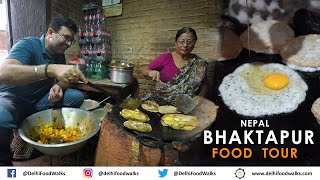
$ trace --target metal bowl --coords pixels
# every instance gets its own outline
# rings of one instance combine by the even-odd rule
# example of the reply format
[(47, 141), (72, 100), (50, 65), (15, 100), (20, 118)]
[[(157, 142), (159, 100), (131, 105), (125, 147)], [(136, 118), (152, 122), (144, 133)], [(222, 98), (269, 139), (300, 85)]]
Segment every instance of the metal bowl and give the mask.
[[(26, 142), (30, 144), (43, 153), (48, 155), (59, 156), (69, 154), (73, 152), (77, 151), (85, 145), (87, 141), (96, 134), (99, 130), (101, 126), (101, 121), (91, 112), (77, 108), (64, 108), (60, 109), (50, 109), (35, 113), (24, 120), (18, 130), (20, 137)], [(82, 139), (72, 142), (65, 143), (59, 144), (44, 144), (38, 143), (34, 141), (29, 138), (33, 128), (37, 128), (41, 123), (44, 125), (61, 125), (65, 127), (79, 127), (81, 135), (85, 135)]]
[(85, 99), (83, 103), (80, 107), (81, 109), (88, 110), (92, 110), (98, 108), (100, 106), (99, 102), (91, 99)]
[(105, 108), (98, 108), (100, 109), (96, 109), (92, 111), (94, 115), (100, 119), (102, 121), (108, 112)]

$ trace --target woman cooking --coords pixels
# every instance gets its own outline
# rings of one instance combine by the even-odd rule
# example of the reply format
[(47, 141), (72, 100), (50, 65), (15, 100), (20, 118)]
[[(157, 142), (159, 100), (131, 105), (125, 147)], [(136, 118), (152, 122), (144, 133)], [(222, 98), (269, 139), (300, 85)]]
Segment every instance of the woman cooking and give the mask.
[(153, 61), (147, 66), (143, 67), (141, 70), (142, 75), (151, 77), (154, 80), (158, 81), (155, 86), (153, 90), (145, 95), (141, 100), (151, 99), (149, 100), (154, 100), (159, 103), (175, 104), (175, 97), (179, 94), (187, 94), (191, 96), (197, 94), (201, 96), (205, 96), (207, 92), (208, 88), (208, 82), (207, 78), (206, 71), (207, 64), (205, 60), (196, 55), (191, 53), (195, 46), (197, 40), (197, 36), (195, 30), (189, 27), (185, 27), (177, 31), (175, 39), (175, 52), (166, 53), (162, 54)]

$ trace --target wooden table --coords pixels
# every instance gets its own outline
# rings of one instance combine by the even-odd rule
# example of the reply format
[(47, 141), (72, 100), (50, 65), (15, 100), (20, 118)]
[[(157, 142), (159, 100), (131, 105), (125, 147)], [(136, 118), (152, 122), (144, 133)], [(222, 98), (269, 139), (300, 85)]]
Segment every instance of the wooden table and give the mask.
[[(106, 78), (107, 79), (96, 80), (98, 79), (88, 79), (90, 82), (102, 88), (109, 93), (111, 93), (107, 95), (110, 95), (115, 98), (118, 98), (123, 99), (130, 95), (131, 94), (135, 93), (136, 90), (138, 85), (136, 78), (132, 83), (126, 84), (120, 84), (111, 82), (111, 80)], [(102, 92), (86, 84), (80, 82), (70, 85), (74, 88), (81, 90), (93, 92), (100, 92), (100, 93)]]

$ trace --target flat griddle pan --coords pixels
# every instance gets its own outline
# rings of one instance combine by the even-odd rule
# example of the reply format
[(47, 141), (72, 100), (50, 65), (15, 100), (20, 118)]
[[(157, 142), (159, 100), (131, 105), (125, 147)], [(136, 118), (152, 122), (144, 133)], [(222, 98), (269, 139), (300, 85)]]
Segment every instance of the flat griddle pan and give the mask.
[(217, 111), (218, 107), (212, 102), (208, 100), (198, 96), (196, 100), (200, 103), (188, 114), (197, 116), (199, 125), (195, 129), (188, 131), (181, 130), (177, 130), (167, 127), (161, 125), (160, 121), (162, 114), (158, 113), (154, 113), (146, 111), (140, 107), (138, 109), (148, 115), (150, 119), (150, 124), (152, 127), (152, 131), (147, 133), (143, 133), (125, 128), (123, 123), (127, 120), (120, 115), (120, 111), (123, 109), (118, 106), (122, 103), (116, 104), (109, 115), (109, 119), (116, 124), (121, 128), (135, 135), (142, 144), (152, 147), (160, 147), (165, 143), (169, 143), (173, 141), (183, 141), (190, 140), (199, 136), (200, 136), (204, 129), (208, 129), (216, 119)]

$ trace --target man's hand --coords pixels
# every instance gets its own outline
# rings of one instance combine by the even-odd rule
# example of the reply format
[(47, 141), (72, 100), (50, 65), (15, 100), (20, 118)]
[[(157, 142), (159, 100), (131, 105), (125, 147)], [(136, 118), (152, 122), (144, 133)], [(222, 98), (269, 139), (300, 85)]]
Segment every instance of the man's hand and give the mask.
[(148, 76), (152, 78), (152, 80), (154, 80), (159, 81), (160, 79), (160, 72), (155, 70), (153, 70), (149, 72), (148, 75)]
[(88, 82), (86, 78), (83, 74), (76, 66), (72, 65), (68, 65), (52, 64), (54, 65), (49, 65), (48, 69), (48, 73), (50, 77), (55, 77), (58, 81), (66, 84), (78, 82), (79, 80), (85, 83), (87, 83)]
[(49, 92), (48, 100), (51, 102), (55, 102), (60, 100), (62, 98), (63, 94), (63, 89), (58, 85), (56, 84), (52, 87), (51, 88)]

